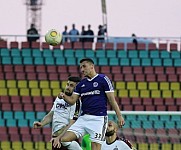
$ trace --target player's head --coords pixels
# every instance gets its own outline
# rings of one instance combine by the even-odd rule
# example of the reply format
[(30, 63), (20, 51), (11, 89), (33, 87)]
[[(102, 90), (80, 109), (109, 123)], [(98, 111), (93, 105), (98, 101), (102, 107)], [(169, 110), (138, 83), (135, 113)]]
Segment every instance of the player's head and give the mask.
[(81, 78), (80, 80), (80, 77), (76, 77), (70, 76), (68, 79), (64, 92), (66, 95), (71, 96), (74, 90), (74, 89), (78, 82), (80, 82)]
[(84, 75), (86, 77), (91, 77), (93, 75), (94, 77), (95, 72), (94, 65), (94, 61), (90, 58), (84, 58), (80, 60), (80, 67), (81, 71)]
[(115, 122), (110, 120), (108, 123), (108, 125), (105, 136), (107, 136), (108, 137), (113, 135), (117, 133), (118, 127), (116, 123)]

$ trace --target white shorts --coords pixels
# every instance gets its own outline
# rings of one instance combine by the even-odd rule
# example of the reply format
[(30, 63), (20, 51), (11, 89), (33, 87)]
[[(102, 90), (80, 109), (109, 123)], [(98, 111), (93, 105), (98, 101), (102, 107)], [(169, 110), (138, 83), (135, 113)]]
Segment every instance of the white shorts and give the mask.
[(105, 139), (105, 135), (107, 127), (108, 119), (108, 117), (106, 116), (99, 116), (89, 115), (85, 114), (85, 115), (79, 117), (75, 123), (67, 130), (70, 131), (76, 134), (77, 138), (83, 137), (86, 134), (90, 134), (90, 140), (93, 142), (99, 143), (102, 144), (102, 143)]

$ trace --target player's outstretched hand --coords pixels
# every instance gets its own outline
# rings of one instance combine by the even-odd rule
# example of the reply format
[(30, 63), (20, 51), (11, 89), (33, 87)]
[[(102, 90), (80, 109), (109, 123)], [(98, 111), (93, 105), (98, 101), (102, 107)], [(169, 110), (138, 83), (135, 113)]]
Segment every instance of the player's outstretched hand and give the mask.
[(50, 141), (52, 144), (54, 148), (61, 148), (61, 145), (59, 137), (55, 137), (57, 138), (52, 138)]
[(123, 128), (122, 127), (124, 126), (125, 122), (123, 117), (121, 116), (122, 117), (118, 118), (118, 123), (119, 127)]
[(58, 96), (59, 100), (60, 99), (64, 98), (64, 93), (62, 92), (60, 92)]
[(41, 128), (42, 128), (42, 123), (37, 121), (36, 120), (33, 124), (34, 129)]

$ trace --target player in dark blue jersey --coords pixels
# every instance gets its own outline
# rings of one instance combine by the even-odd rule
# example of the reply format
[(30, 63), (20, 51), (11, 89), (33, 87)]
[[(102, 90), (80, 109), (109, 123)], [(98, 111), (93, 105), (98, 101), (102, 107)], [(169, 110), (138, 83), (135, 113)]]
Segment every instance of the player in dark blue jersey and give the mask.
[[(111, 82), (109, 78), (103, 74), (97, 74), (94, 67), (94, 63), (92, 59), (88, 58), (83, 58), (85, 59), (80, 60), (80, 68), (82, 73), (83, 73), (86, 78), (82, 79), (78, 85), (76, 87), (72, 96), (68, 96), (61, 92), (59, 95), (61, 97), (68, 103), (72, 105), (80, 98), (81, 98), (82, 104), (82, 114), (77, 120), (68, 130), (65, 134), (60, 140), (62, 142), (66, 142), (74, 140), (86, 134), (90, 134), (90, 138), (92, 147), (92, 150), (101, 150), (101, 145), (103, 142), (105, 138), (105, 134), (107, 126), (108, 121), (107, 112), (107, 101), (109, 102), (113, 109), (116, 113), (118, 120), (118, 124), (121, 128), (124, 124), (124, 119), (122, 116), (114, 95), (114, 89)], [(55, 143), (54, 141), (53, 145), (59, 147), (61, 146), (60, 143)]]

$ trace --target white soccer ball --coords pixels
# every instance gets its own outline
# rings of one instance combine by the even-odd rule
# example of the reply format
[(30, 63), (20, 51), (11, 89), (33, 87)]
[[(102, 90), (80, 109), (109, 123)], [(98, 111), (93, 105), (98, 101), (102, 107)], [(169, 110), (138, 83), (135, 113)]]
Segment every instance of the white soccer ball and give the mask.
[(62, 34), (58, 33), (60, 32), (55, 29), (52, 29), (48, 31), (45, 36), (45, 41), (49, 44), (53, 46), (55, 46), (61, 43), (62, 38)]

